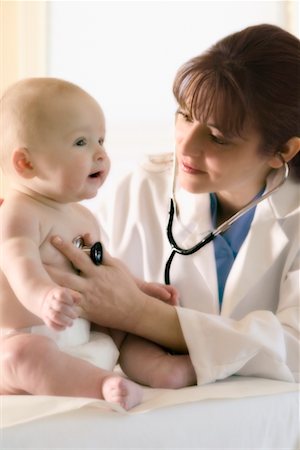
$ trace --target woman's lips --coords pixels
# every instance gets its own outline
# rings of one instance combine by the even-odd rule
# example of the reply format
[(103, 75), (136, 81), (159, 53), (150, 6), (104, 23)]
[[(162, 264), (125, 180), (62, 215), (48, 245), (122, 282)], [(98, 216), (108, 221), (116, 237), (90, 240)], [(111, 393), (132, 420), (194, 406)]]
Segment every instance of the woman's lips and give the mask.
[(181, 168), (185, 173), (192, 174), (192, 175), (195, 174), (195, 175), (200, 174), (205, 174), (206, 172), (197, 168), (196, 168), (189, 164), (182, 161), (181, 164)]

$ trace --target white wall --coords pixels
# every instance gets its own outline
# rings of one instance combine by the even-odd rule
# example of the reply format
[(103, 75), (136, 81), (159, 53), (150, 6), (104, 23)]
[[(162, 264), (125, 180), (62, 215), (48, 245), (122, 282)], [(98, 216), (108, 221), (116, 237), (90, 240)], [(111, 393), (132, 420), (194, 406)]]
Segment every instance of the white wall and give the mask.
[(107, 137), (106, 146), (112, 160), (112, 171), (105, 189), (109, 189), (123, 173), (131, 169), (133, 164), (146, 154), (173, 150), (173, 125), (175, 106), (171, 90), (173, 78), (178, 67), (189, 58), (200, 53), (221, 37), (249, 25), (266, 22), (276, 24), (284, 28), (288, 28), (286, 1), (275, 1), (50, 1), (48, 5), (48, 75), (64, 78), (79, 84), (94, 96), (103, 107), (107, 121)]

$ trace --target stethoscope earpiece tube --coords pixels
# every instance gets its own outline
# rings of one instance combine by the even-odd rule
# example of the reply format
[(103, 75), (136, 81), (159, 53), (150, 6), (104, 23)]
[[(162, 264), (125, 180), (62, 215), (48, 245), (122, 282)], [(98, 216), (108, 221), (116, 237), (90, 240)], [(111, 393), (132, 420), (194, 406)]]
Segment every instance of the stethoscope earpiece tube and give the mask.
[[(273, 182), (276, 185), (272, 187), (261, 196), (255, 198), (243, 208), (204, 237), (204, 238), (191, 248), (185, 249), (179, 246), (175, 241), (172, 230), (174, 217), (177, 212), (177, 205), (175, 199), (175, 182), (176, 170), (173, 171), (172, 196), (170, 199), (169, 214), (169, 218), (167, 226), (167, 237), (171, 247), (171, 253), (166, 263), (164, 272), (165, 284), (170, 284), (170, 267), (176, 253), (187, 256), (196, 252), (214, 239), (215, 237), (224, 232), (237, 220), (246, 213), (258, 204), (267, 198), (272, 194), (279, 189), (279, 188), (286, 180), (288, 178), (289, 170), (288, 164), (284, 160), (281, 154), (279, 154), (283, 164), (282, 169), (281, 167), (282, 173), (276, 172)], [(173, 167), (176, 167), (175, 163)]]

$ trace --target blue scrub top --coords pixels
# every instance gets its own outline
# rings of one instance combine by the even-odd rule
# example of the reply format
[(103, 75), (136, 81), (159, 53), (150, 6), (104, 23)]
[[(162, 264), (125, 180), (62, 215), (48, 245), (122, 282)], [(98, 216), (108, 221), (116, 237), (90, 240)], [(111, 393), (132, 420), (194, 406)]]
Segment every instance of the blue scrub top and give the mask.
[[(219, 300), (220, 308), (222, 304), (224, 290), (227, 278), (237, 254), (249, 231), (255, 212), (256, 207), (254, 207), (238, 219), (223, 233), (215, 237), (213, 241), (214, 245), (214, 250), (217, 269)], [(210, 196), (211, 212), (213, 227), (216, 228), (218, 205), (218, 201), (215, 194), (211, 193)], [(256, 198), (262, 195), (264, 188), (256, 197)]]

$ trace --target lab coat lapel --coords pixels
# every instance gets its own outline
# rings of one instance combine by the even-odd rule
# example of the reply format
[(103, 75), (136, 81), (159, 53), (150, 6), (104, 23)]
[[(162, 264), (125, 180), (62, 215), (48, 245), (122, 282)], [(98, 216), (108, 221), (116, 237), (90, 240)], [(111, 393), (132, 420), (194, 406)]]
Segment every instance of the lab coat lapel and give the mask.
[[(196, 244), (212, 230), (212, 226), (210, 210), (210, 198), (208, 194), (191, 194), (181, 189), (176, 196), (179, 206), (179, 221), (177, 221), (176, 231), (177, 241), (182, 248), (190, 248)], [(189, 260), (191, 264), (195, 266), (197, 272), (202, 278), (202, 280), (196, 280), (198, 287), (200, 282), (205, 285), (205, 289), (200, 289), (206, 293), (206, 302), (211, 305), (212, 303), (212, 298), (217, 299), (218, 295), (217, 278), (213, 244), (208, 244), (193, 255), (180, 257), (183, 262)], [(201, 299), (202, 304), (205, 299)]]
[(269, 201), (264, 201), (262, 204), (257, 206), (256, 211), (251, 228), (237, 256), (233, 266), (229, 274), (224, 291), (222, 310), (223, 315), (230, 315), (238, 304), (244, 299), (246, 295), (274, 262), (288, 241), (288, 239), (275, 216)]

